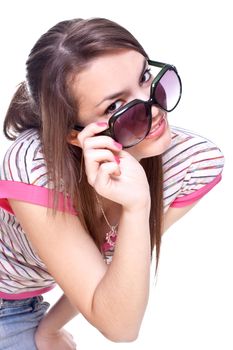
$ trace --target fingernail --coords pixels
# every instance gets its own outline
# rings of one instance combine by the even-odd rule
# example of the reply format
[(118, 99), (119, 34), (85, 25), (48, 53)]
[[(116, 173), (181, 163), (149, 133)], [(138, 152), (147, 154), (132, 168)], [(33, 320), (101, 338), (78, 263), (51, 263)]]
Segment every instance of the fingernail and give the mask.
[(114, 145), (119, 149), (121, 150), (122, 149), (122, 145), (119, 143), (115, 141), (114, 140)]
[(116, 164), (120, 164), (120, 158), (119, 157), (115, 155), (114, 157), (116, 162), (118, 163)]
[(97, 125), (103, 127), (108, 125), (108, 123), (104, 122), (96, 122)]

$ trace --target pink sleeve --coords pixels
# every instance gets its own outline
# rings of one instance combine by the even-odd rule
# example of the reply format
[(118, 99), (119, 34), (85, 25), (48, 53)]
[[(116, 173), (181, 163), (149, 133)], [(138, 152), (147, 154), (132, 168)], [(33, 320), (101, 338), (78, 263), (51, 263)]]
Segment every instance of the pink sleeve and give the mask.
[(217, 184), (221, 181), (222, 176), (221, 172), (219, 175), (215, 177), (215, 179), (211, 182), (207, 184), (198, 190), (190, 194), (184, 195), (183, 197), (179, 197), (174, 200), (171, 204), (170, 207), (174, 207), (178, 208), (190, 205), (196, 201), (200, 199), (206, 194)]
[[(13, 214), (12, 210), (7, 199), (9, 198), (14, 199), (21, 200), (30, 203), (52, 208), (52, 200), (49, 201), (49, 194), (52, 193), (53, 195), (53, 191), (43, 187), (33, 185), (15, 181), (0, 180), (0, 207), (8, 211)], [(58, 203), (58, 210), (62, 211), (66, 211), (73, 215), (77, 215), (77, 213), (71, 204), (70, 200), (67, 201), (67, 209), (65, 210), (64, 203), (64, 197), (62, 193), (60, 193)]]

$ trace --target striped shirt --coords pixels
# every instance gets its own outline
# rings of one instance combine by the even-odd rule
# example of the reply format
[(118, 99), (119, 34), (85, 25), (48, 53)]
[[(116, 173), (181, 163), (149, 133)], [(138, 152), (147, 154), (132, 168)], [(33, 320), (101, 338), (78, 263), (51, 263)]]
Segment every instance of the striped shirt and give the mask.
[[(11, 208), (7, 199), (12, 198), (48, 207), (48, 193), (53, 190), (52, 184), (48, 182), (46, 166), (39, 136), (36, 130), (31, 129), (20, 134), (7, 151), (1, 165), (0, 172), (0, 297), (7, 299), (21, 299), (41, 294), (48, 291), (54, 287), (56, 283), (43, 262), (36, 253)], [(163, 154), (163, 167), (164, 185), (163, 189), (164, 213), (171, 207), (182, 207), (193, 203), (202, 197), (221, 180), (221, 175), (224, 163), (223, 155), (217, 146), (210, 141), (192, 132), (176, 127), (171, 127), (172, 139), (170, 146)], [(114, 246), (110, 253), (106, 250), (105, 261), (110, 264), (114, 250)], [(62, 210), (63, 199), (62, 192), (59, 202), (59, 209)], [(76, 216), (75, 211), (70, 206), (70, 212)]]

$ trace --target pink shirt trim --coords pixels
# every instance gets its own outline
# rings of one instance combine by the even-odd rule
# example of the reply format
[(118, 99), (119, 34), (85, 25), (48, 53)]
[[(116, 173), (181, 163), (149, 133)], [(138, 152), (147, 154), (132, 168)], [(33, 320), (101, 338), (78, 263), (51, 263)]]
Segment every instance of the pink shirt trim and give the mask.
[(0, 298), (10, 300), (19, 300), (29, 298), (40, 295), (47, 292), (51, 290), (56, 286), (54, 285), (49, 287), (48, 287), (33, 291), (29, 292), (25, 292), (16, 294), (11, 294), (0, 292)]
[(220, 174), (216, 176), (215, 179), (200, 189), (196, 191), (195, 192), (176, 199), (171, 203), (170, 207), (174, 207), (178, 208), (186, 206), (191, 204), (200, 199), (207, 193), (218, 183), (221, 181), (222, 175)]
[[(53, 190), (50, 190), (44, 187), (27, 184), (20, 182), (14, 181), (0, 180), (0, 207), (6, 210), (12, 214), (14, 214), (11, 208), (7, 199), (8, 198), (20, 200), (34, 204), (40, 205), (46, 207), (52, 208), (52, 203), (49, 203), (48, 199), (49, 193)], [(60, 192), (58, 203), (58, 210), (64, 211), (64, 195)], [(77, 216), (77, 213), (68, 199), (68, 207), (67, 211), (72, 214)]]

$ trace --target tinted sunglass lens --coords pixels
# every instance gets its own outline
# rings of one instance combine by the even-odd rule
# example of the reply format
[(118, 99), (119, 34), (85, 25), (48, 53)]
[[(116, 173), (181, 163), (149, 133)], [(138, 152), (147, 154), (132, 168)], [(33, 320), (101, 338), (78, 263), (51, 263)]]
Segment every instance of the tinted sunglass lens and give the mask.
[(146, 106), (142, 103), (138, 103), (125, 111), (119, 118), (117, 118), (114, 124), (114, 133), (115, 139), (119, 142), (125, 147), (129, 147), (134, 145), (141, 141), (146, 135), (148, 131), (150, 122), (149, 118), (147, 114)]
[(154, 94), (154, 96), (159, 105), (167, 111), (171, 111), (176, 106), (179, 101), (181, 93), (181, 86), (179, 78), (176, 73), (173, 69), (168, 69), (165, 73), (161, 78), (155, 89)]

